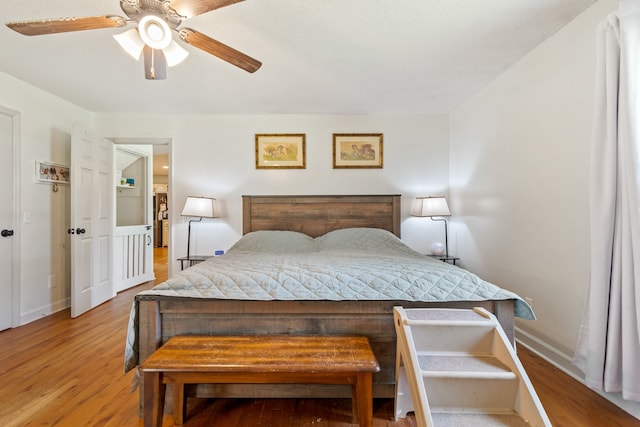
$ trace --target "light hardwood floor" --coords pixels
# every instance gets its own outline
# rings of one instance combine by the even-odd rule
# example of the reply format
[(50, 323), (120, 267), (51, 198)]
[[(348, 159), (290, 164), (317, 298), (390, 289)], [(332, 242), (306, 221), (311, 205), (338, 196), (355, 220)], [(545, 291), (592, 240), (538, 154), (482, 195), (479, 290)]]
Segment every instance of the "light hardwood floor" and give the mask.
[[(76, 319), (70, 319), (68, 309), (24, 326), (0, 332), (0, 427), (43, 426), (77, 427), (82, 426), (143, 426), (138, 414), (138, 393), (129, 391), (134, 372), (123, 373), (123, 357), (128, 317), (134, 295), (139, 291), (150, 288), (154, 283), (147, 283), (122, 293), (115, 298)], [(262, 426), (277, 427), (304, 426), (351, 427), (351, 401), (346, 399), (222, 399), (195, 403), (185, 427), (223, 426), (228, 427)], [(605, 426), (639, 427), (640, 422), (520, 346), (519, 355), (554, 425), (558, 427)], [(416, 425), (413, 417), (393, 422), (393, 401), (376, 399), (374, 403), (374, 427), (407, 427)], [(166, 278), (166, 249), (156, 250), (156, 260), (160, 262), (156, 275), (158, 281)], [(163, 427), (173, 426), (172, 416), (165, 416)]]

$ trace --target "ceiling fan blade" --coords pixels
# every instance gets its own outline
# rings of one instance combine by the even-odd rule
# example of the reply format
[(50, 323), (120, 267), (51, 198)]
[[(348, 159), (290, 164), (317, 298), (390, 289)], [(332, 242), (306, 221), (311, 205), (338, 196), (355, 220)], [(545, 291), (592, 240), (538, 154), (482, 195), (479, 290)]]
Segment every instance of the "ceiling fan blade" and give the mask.
[(165, 80), (167, 75), (166, 73), (167, 65), (163, 50), (153, 49), (146, 45), (145, 44), (143, 51), (145, 75), (145, 78), (151, 80)]
[(245, 0), (170, 0), (170, 8), (176, 11), (179, 15), (183, 16), (187, 19), (210, 11), (237, 3)]
[(183, 28), (178, 31), (179, 35), (184, 42), (202, 50), (219, 58), (248, 72), (253, 73), (261, 67), (262, 63), (255, 59), (248, 56), (241, 52), (190, 28)]
[(117, 27), (121, 27), (126, 25), (126, 21), (123, 17), (112, 15), (104, 16), (78, 17), (28, 21), (6, 23), (7, 26), (17, 32), (28, 36), (60, 33), (87, 30)]

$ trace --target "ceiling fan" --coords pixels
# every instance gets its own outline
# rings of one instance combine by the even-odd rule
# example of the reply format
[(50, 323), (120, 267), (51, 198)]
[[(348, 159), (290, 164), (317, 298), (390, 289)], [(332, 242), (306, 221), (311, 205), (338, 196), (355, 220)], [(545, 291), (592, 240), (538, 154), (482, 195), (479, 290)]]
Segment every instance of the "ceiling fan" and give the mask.
[(178, 28), (183, 21), (198, 15), (245, 0), (120, 0), (120, 6), (127, 18), (115, 15), (62, 18), (5, 23), (8, 27), (21, 34), (29, 36), (118, 27), (123, 27), (131, 22), (138, 26), (114, 37), (127, 52), (137, 60), (143, 55), (145, 70), (145, 78), (157, 80), (166, 78), (166, 67), (176, 65), (186, 58), (189, 53), (173, 40), (172, 32), (176, 32), (181, 40), (190, 45), (200, 49), (248, 72), (253, 73), (263, 65), (259, 61), (233, 48), (190, 28)]

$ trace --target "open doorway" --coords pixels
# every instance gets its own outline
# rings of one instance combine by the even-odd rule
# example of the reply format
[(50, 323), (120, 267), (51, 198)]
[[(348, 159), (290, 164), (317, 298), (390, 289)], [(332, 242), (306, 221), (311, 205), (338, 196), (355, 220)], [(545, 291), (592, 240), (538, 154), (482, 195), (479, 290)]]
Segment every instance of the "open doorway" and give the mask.
[(152, 187), (151, 183), (152, 153), (152, 145), (143, 145), (115, 144), (115, 179), (116, 183), (115, 202), (115, 226), (113, 238), (113, 282), (115, 290), (119, 292), (154, 279), (153, 262), (153, 240), (151, 200)]
[[(127, 145), (131, 146), (142, 145), (151, 147), (149, 182), (149, 187), (151, 196), (147, 205), (150, 231), (150, 236), (153, 259), (151, 267), (156, 280), (166, 278), (167, 276), (171, 241), (170, 236), (171, 225), (170, 220), (171, 213), (169, 209), (171, 197), (170, 190), (171, 175), (170, 166), (170, 138), (108, 138), (117, 145)], [(165, 203), (165, 212), (158, 216), (158, 210), (160, 202)]]
[(168, 256), (170, 240), (170, 215), (174, 213), (169, 211), (169, 175), (170, 171), (169, 166), (169, 144), (153, 144), (153, 198), (154, 220), (153, 228), (154, 232), (154, 270), (156, 278), (161, 277), (166, 277), (166, 273), (168, 269)]

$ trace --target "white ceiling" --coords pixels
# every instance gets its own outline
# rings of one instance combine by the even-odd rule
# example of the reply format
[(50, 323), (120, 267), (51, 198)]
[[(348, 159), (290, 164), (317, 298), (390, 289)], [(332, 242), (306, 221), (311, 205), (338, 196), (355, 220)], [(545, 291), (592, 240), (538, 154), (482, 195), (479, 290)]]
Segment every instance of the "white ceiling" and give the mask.
[[(263, 67), (253, 75), (183, 43), (190, 55), (185, 62), (168, 70), (167, 81), (144, 80), (143, 64), (126, 55), (111, 36), (128, 28), (105, 29), (53, 35), (27, 37), (14, 32), (2, 24), (0, 28), (0, 70), (94, 112), (129, 112), (207, 114), (266, 114), (289, 113), (309, 114), (390, 113), (446, 113), (477, 91), (592, 4), (596, 0), (248, 0), (186, 20), (182, 25), (193, 28), (262, 61)], [(112, 14), (124, 16), (117, 0), (1, 0), (0, 15), (5, 22), (12, 21)]]

